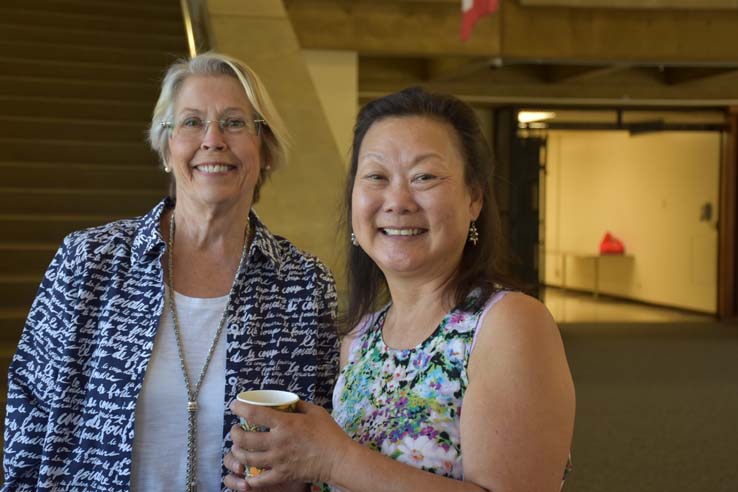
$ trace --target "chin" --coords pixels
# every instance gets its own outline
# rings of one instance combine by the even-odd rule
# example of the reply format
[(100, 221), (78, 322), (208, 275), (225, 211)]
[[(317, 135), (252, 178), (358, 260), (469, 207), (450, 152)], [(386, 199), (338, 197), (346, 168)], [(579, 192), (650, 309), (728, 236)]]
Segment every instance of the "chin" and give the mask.
[(231, 193), (227, 194), (221, 193), (202, 193), (197, 196), (198, 201), (208, 206), (218, 206), (230, 204), (237, 202), (239, 200), (240, 196)]
[(410, 274), (422, 268), (423, 262), (415, 259), (411, 259), (401, 260), (395, 259), (393, 260), (386, 260), (378, 264), (381, 270), (388, 273), (405, 274)]

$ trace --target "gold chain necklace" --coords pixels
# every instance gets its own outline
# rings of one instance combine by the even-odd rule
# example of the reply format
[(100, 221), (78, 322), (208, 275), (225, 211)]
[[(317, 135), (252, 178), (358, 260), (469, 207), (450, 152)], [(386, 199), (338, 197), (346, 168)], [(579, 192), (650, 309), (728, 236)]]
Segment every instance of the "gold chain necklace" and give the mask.
[(187, 462), (185, 492), (196, 492), (197, 486), (196, 474), (197, 460), (197, 453), (196, 430), (198, 405), (197, 401), (203, 380), (224, 327), (230, 301), (234, 291), (237, 279), (248, 250), (250, 230), (250, 217), (247, 217), (246, 233), (242, 252), (233, 282), (229, 291), (227, 303), (219, 322), (217, 330), (209, 349), (202, 369), (194, 388), (186, 368), (185, 359), (182, 339), (176, 310), (173, 279), (173, 258), (175, 223), (174, 211), (172, 211), (169, 226), (169, 235), (167, 256), (168, 278), (169, 289), (168, 295), (179, 359), (187, 392), (188, 429), (187, 434)]

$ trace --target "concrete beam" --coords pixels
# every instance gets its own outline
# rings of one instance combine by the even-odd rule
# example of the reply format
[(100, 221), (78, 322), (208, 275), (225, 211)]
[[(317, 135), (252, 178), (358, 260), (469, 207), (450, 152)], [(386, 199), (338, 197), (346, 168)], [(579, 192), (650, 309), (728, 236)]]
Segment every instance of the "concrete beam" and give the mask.
[(504, 2), (501, 11), (503, 59), (547, 60), (560, 59), (574, 61), (591, 62), (668, 63), (683, 64), (700, 63), (731, 64), (738, 60), (738, 44), (734, 41), (738, 28), (738, 10), (721, 11), (653, 10), (632, 9), (624, 10), (553, 7), (524, 7), (513, 1)]
[(500, 54), (499, 15), (495, 14), (482, 18), (476, 25), (471, 39), (465, 43), (461, 42), (459, 36), (461, 17), (460, 2), (439, 1), (425, 2), (358, 0), (285, 0), (285, 6), (302, 48), (307, 49), (336, 49), (357, 51), (360, 55), (405, 56), (496, 56)]
[(738, 0), (518, 0), (523, 6), (557, 6), (587, 8), (630, 8), (655, 9), (738, 9)]
[(491, 66), (495, 63), (494, 59), (486, 58), (452, 57), (438, 57), (427, 60), (427, 80), (432, 81), (451, 81), (469, 77), (480, 71), (489, 70)]
[(640, 69), (615, 73), (612, 77), (601, 79), (560, 84), (550, 84), (536, 79), (534, 73), (526, 73), (525, 67), (517, 67), (513, 70), (498, 70), (496, 75), (493, 70), (485, 79), (478, 78), (473, 81), (453, 82), (429, 82), (410, 78), (404, 79), (387, 80), (380, 78), (361, 78), (359, 94), (362, 99), (372, 98), (413, 85), (422, 85), (430, 90), (451, 93), (471, 102), (494, 104), (553, 104), (639, 106), (686, 106), (719, 107), (738, 105), (738, 70), (717, 77), (674, 85), (664, 85), (655, 74)]
[(571, 62), (610, 64), (614, 63), (681, 64), (703, 63), (728, 64), (738, 60), (738, 44), (734, 41), (738, 26), (738, 9), (711, 10), (647, 9), (633, 8), (623, 9), (587, 8), (552, 6), (525, 6), (516, 1), (503, 1), (498, 12), (482, 18), (477, 24), (470, 40), (464, 44), (459, 39), (460, 12), (459, 3), (446, 0), (432, 1), (316, 0), (285, 0), (285, 6), (302, 48), (354, 50), (361, 56), (490, 57), (510, 61), (538, 61), (564, 60)]
[(625, 64), (607, 65), (606, 66), (588, 65), (583, 66), (579, 65), (546, 65), (544, 75), (544, 81), (550, 83), (562, 83), (579, 82), (605, 76), (620, 71), (629, 69), (630, 65)]
[(694, 82), (725, 75), (733, 72), (738, 71), (738, 67), (729, 68), (715, 67), (666, 67), (664, 70), (664, 82), (668, 85), (675, 85)]

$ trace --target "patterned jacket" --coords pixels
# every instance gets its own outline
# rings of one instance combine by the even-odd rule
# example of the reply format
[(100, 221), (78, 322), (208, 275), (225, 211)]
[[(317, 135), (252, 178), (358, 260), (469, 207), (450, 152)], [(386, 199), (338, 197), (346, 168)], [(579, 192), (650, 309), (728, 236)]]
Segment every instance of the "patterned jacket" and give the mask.
[[(135, 407), (152, 350), (164, 302), (163, 270), (160, 261), (166, 247), (158, 229), (161, 215), (172, 203), (165, 199), (146, 215), (69, 234), (52, 260), (33, 303), (15, 356), (9, 370), (2, 491), (128, 491), (130, 483)], [(338, 364), (338, 343), (335, 331), (336, 298), (334, 281), (328, 269), (317, 259), (298, 250), (285, 239), (271, 234), (252, 212), (251, 218), (255, 233), (247, 258), (238, 274), (226, 324), (226, 404), (242, 389), (263, 387), (289, 389), (309, 401), (328, 407)], [(224, 451), (230, 448), (229, 429), (238, 419), (226, 410), (223, 429)]]

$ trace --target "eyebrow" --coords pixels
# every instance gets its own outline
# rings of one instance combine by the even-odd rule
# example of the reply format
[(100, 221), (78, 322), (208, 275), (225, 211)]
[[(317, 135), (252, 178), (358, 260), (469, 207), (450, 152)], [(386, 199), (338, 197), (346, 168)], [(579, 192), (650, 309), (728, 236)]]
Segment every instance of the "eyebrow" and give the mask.
[(442, 160), (444, 159), (442, 155), (435, 152), (430, 152), (428, 153), (419, 155), (419, 156), (414, 159), (413, 164), (417, 164), (424, 160), (431, 158), (436, 158)]
[[(249, 115), (249, 111), (239, 107), (229, 107), (225, 109), (219, 114), (223, 114), (236, 111), (241, 112)], [(189, 112), (202, 113), (203, 111), (199, 109), (195, 108), (184, 107), (186, 108), (182, 108), (179, 112)]]
[(378, 160), (379, 161), (383, 161), (384, 159), (383, 155), (381, 153), (373, 152), (369, 152), (360, 156), (359, 161), (363, 161), (367, 159), (374, 158)]
[[(442, 155), (435, 152), (429, 152), (418, 156), (413, 160), (412, 165), (416, 165), (425, 160), (435, 158), (440, 160), (444, 159)], [(380, 162), (384, 162), (384, 158), (383, 154), (376, 152), (368, 152), (360, 157), (359, 161), (362, 162), (368, 159), (374, 158)]]

